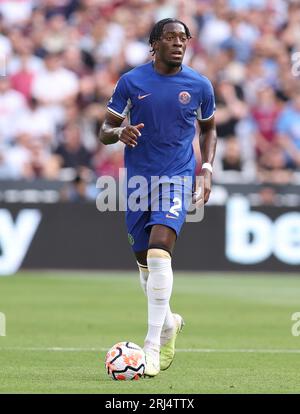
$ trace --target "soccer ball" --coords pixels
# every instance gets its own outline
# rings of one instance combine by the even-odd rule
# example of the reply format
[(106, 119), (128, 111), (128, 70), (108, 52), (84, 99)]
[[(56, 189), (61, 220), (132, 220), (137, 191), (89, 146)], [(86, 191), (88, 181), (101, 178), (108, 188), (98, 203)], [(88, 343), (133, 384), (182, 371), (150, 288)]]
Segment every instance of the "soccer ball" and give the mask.
[(139, 346), (134, 343), (130, 342), (121, 342), (116, 344), (107, 352), (105, 360), (105, 366), (108, 374), (112, 379), (117, 380), (137, 380), (144, 375), (145, 365), (145, 355), (143, 350)]

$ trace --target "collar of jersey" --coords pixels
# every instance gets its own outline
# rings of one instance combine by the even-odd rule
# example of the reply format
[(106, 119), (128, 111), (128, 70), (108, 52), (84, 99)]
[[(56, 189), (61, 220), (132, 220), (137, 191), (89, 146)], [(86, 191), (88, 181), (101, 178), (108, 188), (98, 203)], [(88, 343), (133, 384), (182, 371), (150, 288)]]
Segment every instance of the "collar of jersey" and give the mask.
[(156, 71), (154, 67), (154, 61), (152, 61), (151, 64), (152, 70), (153, 68), (154, 73), (160, 76), (172, 78), (170, 77), (174, 77), (182, 73), (183, 69), (183, 65), (181, 65), (181, 67), (180, 71), (175, 74), (170, 75), (162, 74)]

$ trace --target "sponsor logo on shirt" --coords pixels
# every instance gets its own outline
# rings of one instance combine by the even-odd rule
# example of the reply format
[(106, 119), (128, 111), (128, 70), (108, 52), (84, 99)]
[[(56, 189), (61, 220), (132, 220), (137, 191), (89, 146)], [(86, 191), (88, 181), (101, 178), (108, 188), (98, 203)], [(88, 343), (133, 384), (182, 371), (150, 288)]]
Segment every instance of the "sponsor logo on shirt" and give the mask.
[(143, 99), (150, 95), (151, 95), (151, 93), (147, 93), (149, 94), (141, 95), (139, 93), (138, 98), (139, 100)]

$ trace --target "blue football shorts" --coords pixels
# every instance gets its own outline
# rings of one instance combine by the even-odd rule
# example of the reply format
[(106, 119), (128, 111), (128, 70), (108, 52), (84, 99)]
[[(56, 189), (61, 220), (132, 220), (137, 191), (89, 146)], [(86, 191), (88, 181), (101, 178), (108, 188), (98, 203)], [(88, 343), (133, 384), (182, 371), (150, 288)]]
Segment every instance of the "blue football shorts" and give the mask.
[(188, 209), (191, 202), (192, 192), (192, 187), (189, 185), (185, 185), (181, 182), (179, 183), (167, 182), (153, 188), (149, 191), (146, 191), (144, 196), (138, 198), (138, 206), (127, 198), (126, 222), (128, 234), (128, 241), (132, 247), (133, 251), (137, 252), (147, 250), (148, 246), (151, 228), (154, 225), (164, 225), (174, 230), (177, 237), (185, 220)]

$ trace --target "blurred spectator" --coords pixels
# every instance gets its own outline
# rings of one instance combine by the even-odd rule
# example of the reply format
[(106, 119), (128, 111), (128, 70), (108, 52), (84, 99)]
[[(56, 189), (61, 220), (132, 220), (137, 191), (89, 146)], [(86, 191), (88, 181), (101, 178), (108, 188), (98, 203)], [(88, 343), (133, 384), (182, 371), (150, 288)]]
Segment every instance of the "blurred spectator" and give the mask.
[(242, 62), (248, 62), (251, 56), (254, 43), (258, 38), (260, 34), (258, 29), (250, 25), (245, 21), (243, 21), (239, 15), (234, 13), (228, 15), (228, 22), (230, 26), (230, 35), (220, 44), (221, 48), (233, 51), (233, 56), (234, 60)]
[(14, 46), (15, 50), (15, 54), (9, 62), (8, 69), (9, 75), (10, 73), (11, 84), (14, 89), (21, 92), (28, 100), (31, 94), (32, 84), (35, 76), (44, 69), (44, 63), (42, 59), (38, 57), (33, 54), (33, 44), (30, 38), (16, 37)]
[(281, 39), (284, 43), (288, 50), (293, 51), (291, 50), (299, 51), (300, 41), (300, 12), (299, 1), (293, 1), (289, 3), (288, 17), (284, 23), (284, 28)]
[(257, 97), (255, 105), (251, 109), (251, 113), (254, 123), (255, 144), (256, 148), (257, 156), (259, 156), (264, 153), (271, 149), (273, 145), (276, 140), (276, 126), (277, 120), (281, 110), (281, 107), (276, 97), (274, 89), (267, 85), (263, 85), (257, 92)]
[(68, 35), (70, 30), (69, 24), (68, 26), (65, 16), (59, 13), (55, 13), (49, 17), (47, 26), (42, 38), (42, 45), (44, 49), (53, 54), (58, 53), (66, 49), (69, 44), (70, 39)]
[(90, 73), (91, 72), (88, 67), (85, 63), (84, 60), (84, 56), (81, 50), (76, 46), (74, 45), (70, 45), (72, 46), (68, 46), (64, 52), (63, 60), (64, 62), (64, 67), (69, 70), (75, 73), (75, 75), (79, 78)]
[(17, 126), (16, 122), (19, 118), (25, 112), (26, 108), (26, 103), (25, 99), (22, 94), (12, 89), (8, 77), (0, 77), (0, 144), (10, 144), (15, 136), (16, 125)]
[(46, 150), (42, 143), (27, 133), (24, 133), (19, 135), (15, 145), (6, 150), (4, 156), (4, 163), (6, 167), (6, 178), (20, 179), (21, 178), (29, 179), (40, 178), (54, 179), (57, 175), (58, 165), (55, 159), (52, 157), (50, 152)]
[(18, 35), (14, 38), (14, 47), (15, 53), (13, 57), (9, 60), (8, 70), (11, 76), (13, 76), (23, 70), (34, 75), (44, 69), (44, 61), (39, 57), (34, 55), (34, 46), (32, 40), (29, 38), (24, 38), (18, 31)]
[(291, 170), (287, 170), (286, 160), (284, 154), (279, 146), (273, 145), (270, 149), (261, 156), (258, 161), (258, 176), (259, 182), (263, 183), (274, 184), (278, 184), (282, 185), (287, 184), (291, 181)]
[(255, 176), (255, 165), (252, 160), (243, 150), (238, 138), (235, 136), (230, 136), (224, 141), (220, 140), (217, 147), (216, 157), (214, 165), (214, 178), (216, 182), (221, 183), (236, 183), (234, 182), (244, 183), (253, 181)]
[(270, 206), (274, 205), (278, 205), (279, 203), (278, 197), (276, 193), (275, 188), (270, 186), (264, 186), (259, 190), (260, 205)]
[(227, 3), (223, 1), (217, 0), (214, 9), (214, 13), (208, 14), (206, 20), (200, 33), (200, 40), (202, 44), (206, 51), (210, 54), (215, 54), (221, 47), (224, 42), (230, 38), (231, 34), (231, 28), (228, 19), (229, 8)]
[(223, 154), (221, 162), (222, 162), (222, 169), (225, 171), (241, 171), (242, 169), (242, 163), (240, 149), (239, 144), (236, 138), (232, 137), (227, 140), (226, 140)]
[(91, 180), (89, 176), (83, 171), (79, 171), (76, 175), (72, 182), (68, 184), (62, 189), (61, 194), (61, 201), (82, 202), (89, 200), (95, 200), (95, 186), (92, 184), (91, 186)]
[(91, 162), (92, 160), (92, 153), (87, 150), (83, 145), (81, 140), (80, 129), (77, 124), (69, 124), (64, 127), (63, 133), (63, 142), (59, 145), (55, 151), (56, 156), (58, 157), (61, 168), (71, 168), (76, 170), (81, 167), (92, 168)]
[(49, 150), (52, 145), (53, 145), (55, 133), (55, 129), (54, 125), (46, 112), (43, 107), (39, 106), (35, 98), (31, 98), (28, 103), (28, 107), (20, 116), (17, 123), (15, 133), (17, 138), (21, 134), (25, 133), (29, 134)]
[(1, 0), (0, 5), (0, 12), (3, 16), (7, 24), (24, 24), (30, 19), (32, 10), (34, 6), (35, 0)]
[(278, 134), (278, 138), (281, 145), (285, 152), (287, 159), (287, 166), (294, 168), (300, 168), (300, 90), (294, 92), (292, 101), (287, 106), (281, 115), (278, 121), (277, 128)]
[(63, 109), (64, 104), (74, 101), (77, 95), (79, 86), (77, 77), (74, 73), (62, 67), (62, 57), (60, 53), (47, 53), (45, 60), (45, 70), (37, 75), (33, 83), (32, 92), (33, 97), (37, 99), (40, 104), (46, 108), (48, 112), (53, 118), (53, 122), (56, 123), (62, 122), (64, 114)]
[(144, 41), (144, 39), (139, 39), (137, 33), (137, 26), (128, 24), (126, 28), (125, 36), (123, 40), (123, 44), (127, 46), (123, 48), (125, 61), (129, 68), (133, 68), (134, 67), (142, 64), (146, 62), (149, 58), (149, 49), (148, 45)]
[(11, 42), (10, 42), (9, 38), (2, 34), (4, 31), (4, 21), (3, 17), (0, 11), (0, 56), (2, 57), (6, 57), (5, 61), (6, 60), (8, 60), (11, 54), (12, 50)]
[(96, 174), (100, 176), (109, 175), (117, 179), (119, 178), (119, 169), (124, 167), (123, 158), (123, 152), (124, 144), (120, 142), (113, 145), (107, 146), (101, 145), (100, 150), (95, 154), (94, 162)]
[(216, 107), (217, 105), (216, 117), (217, 133), (219, 138), (226, 138), (229, 136), (235, 135), (238, 121), (246, 117), (248, 110), (247, 105), (243, 101), (243, 92), (239, 86), (232, 85), (228, 81), (224, 79), (217, 85), (215, 93), (216, 93)]

